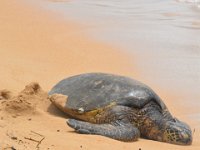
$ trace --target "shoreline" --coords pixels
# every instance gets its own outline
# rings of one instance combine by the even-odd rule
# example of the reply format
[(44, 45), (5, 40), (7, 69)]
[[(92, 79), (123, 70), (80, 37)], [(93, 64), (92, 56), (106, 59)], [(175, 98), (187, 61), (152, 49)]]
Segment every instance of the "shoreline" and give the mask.
[[(138, 68), (134, 68), (134, 62), (138, 59), (119, 49), (111, 45), (108, 45), (90, 38), (85, 34), (84, 27), (78, 25), (56, 17), (56, 13), (44, 10), (34, 5), (30, 5), (24, 0), (16, 2), (4, 0), (0, 2), (0, 51), (2, 55), (0, 70), (0, 90), (5, 89), (11, 90), (12, 92), (17, 93), (24, 88), (24, 86), (33, 81), (38, 81), (42, 88), (47, 92), (56, 83), (67, 76), (88, 72), (104, 72), (118, 74), (138, 78), (140, 77)], [(9, 145), (16, 145), (16, 142), (10, 139), (6, 135), (8, 131), (14, 133), (19, 139), (28, 134), (32, 130), (37, 131), (46, 136), (41, 148), (47, 148), (59, 150), (64, 148), (69, 149), (107, 149), (113, 148), (117, 150), (124, 149), (129, 149), (138, 150), (139, 148), (151, 150), (155, 150), (161, 147), (165, 150), (171, 149), (178, 150), (196, 150), (200, 148), (199, 133), (199, 128), (196, 128), (194, 141), (192, 146), (180, 146), (148, 140), (140, 139), (136, 142), (126, 143), (99, 136), (89, 135), (82, 135), (71, 132), (74, 131), (65, 124), (66, 119), (52, 108), (45, 108), (51, 103), (48, 101), (43, 104), (39, 104), (34, 113), (25, 115), (21, 112), (17, 112), (19, 116), (15, 117), (6, 112), (5, 116), (0, 116), (5, 119), (0, 120), (0, 139), (4, 139), (3, 141)], [(166, 101), (171, 98), (176, 98), (175, 96), (165, 92), (159, 91), (159, 86), (156, 90), (165, 101), (174, 114), (182, 115), (182, 109), (178, 110), (177, 106), (174, 105), (172, 100)], [(31, 150), (36, 146), (33, 142), (29, 146)], [(57, 112), (52, 115), (49, 111)], [(181, 118), (187, 119), (183, 115)], [(31, 101), (32, 97), (28, 95)], [(31, 121), (26, 121), (31, 118)], [(24, 145), (28, 146), (25, 142)]]

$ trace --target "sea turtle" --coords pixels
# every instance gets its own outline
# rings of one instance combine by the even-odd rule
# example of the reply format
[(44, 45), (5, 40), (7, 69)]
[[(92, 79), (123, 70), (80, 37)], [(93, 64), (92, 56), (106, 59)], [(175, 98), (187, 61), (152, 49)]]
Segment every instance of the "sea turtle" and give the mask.
[(105, 136), (118, 140), (125, 141), (136, 141), (140, 136), (147, 139), (183, 145), (190, 145), (192, 142), (192, 133), (190, 127), (185, 123), (180, 121), (172, 116), (163, 102), (151, 88), (140, 82), (130, 78), (118, 75), (99, 73), (88, 73), (70, 77), (63, 80), (56, 84), (49, 93), (50, 99), (54, 105), (71, 117), (67, 122), (70, 127), (74, 128), (76, 132), (84, 134), (93, 134)]

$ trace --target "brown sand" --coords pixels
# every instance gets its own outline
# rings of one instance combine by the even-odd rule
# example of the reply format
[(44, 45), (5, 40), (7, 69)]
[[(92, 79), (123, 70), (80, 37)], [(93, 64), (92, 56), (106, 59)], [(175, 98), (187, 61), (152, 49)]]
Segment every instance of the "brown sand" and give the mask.
[[(194, 141), (192, 146), (179, 146), (148, 140), (141, 139), (133, 143), (125, 143), (100, 136), (88, 135), (82, 135), (74, 133), (72, 129), (67, 126), (65, 115), (60, 112), (54, 107), (53, 107), (48, 99), (47, 92), (56, 82), (68, 76), (85, 72), (107, 72), (131, 76), (138, 77), (137, 71), (134, 67), (133, 57), (131, 57), (117, 49), (99, 42), (90, 39), (83, 34), (84, 28), (70, 22), (64, 21), (53, 13), (40, 9), (39, 7), (31, 6), (25, 3), (25, 0), (12, 1), (6, 0), (0, 0), (0, 52), (1, 56), (0, 75), (0, 107), (0, 149), (8, 147), (19, 150), (26, 149), (42, 149), (66, 150), (83, 149), (91, 150), (96, 149), (129, 149), (138, 150), (140, 147), (142, 150), (169, 149), (177, 150), (182, 149), (196, 150), (200, 148), (199, 133), (197, 128), (194, 134)], [(172, 103), (168, 102), (167, 103), (175, 114), (181, 114)], [(165, 99), (169, 99), (168, 93), (160, 93)], [(36, 83), (27, 84), (33, 81), (38, 81), (40, 85)], [(19, 92), (26, 85), (27, 85), (23, 91)], [(195, 122), (190, 123), (195, 127)]]

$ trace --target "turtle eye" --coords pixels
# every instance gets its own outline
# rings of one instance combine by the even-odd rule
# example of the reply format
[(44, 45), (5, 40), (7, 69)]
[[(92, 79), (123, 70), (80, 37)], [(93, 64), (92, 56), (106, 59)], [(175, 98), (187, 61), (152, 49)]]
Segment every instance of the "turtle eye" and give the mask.
[(176, 123), (177, 121), (178, 123), (178, 119), (174, 118), (171, 120)]

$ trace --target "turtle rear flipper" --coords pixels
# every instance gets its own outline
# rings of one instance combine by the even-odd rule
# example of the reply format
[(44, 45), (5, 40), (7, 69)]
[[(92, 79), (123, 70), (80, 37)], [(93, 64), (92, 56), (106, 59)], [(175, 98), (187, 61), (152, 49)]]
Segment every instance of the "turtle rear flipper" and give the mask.
[(76, 132), (84, 134), (93, 134), (100, 135), (112, 138), (117, 140), (124, 141), (135, 141), (139, 138), (140, 134), (139, 130), (137, 128), (130, 124), (124, 124), (122, 121), (121, 123), (119, 122), (111, 124), (94, 124), (86, 122), (73, 119), (69, 119), (67, 122), (67, 123), (70, 127), (74, 128)]

